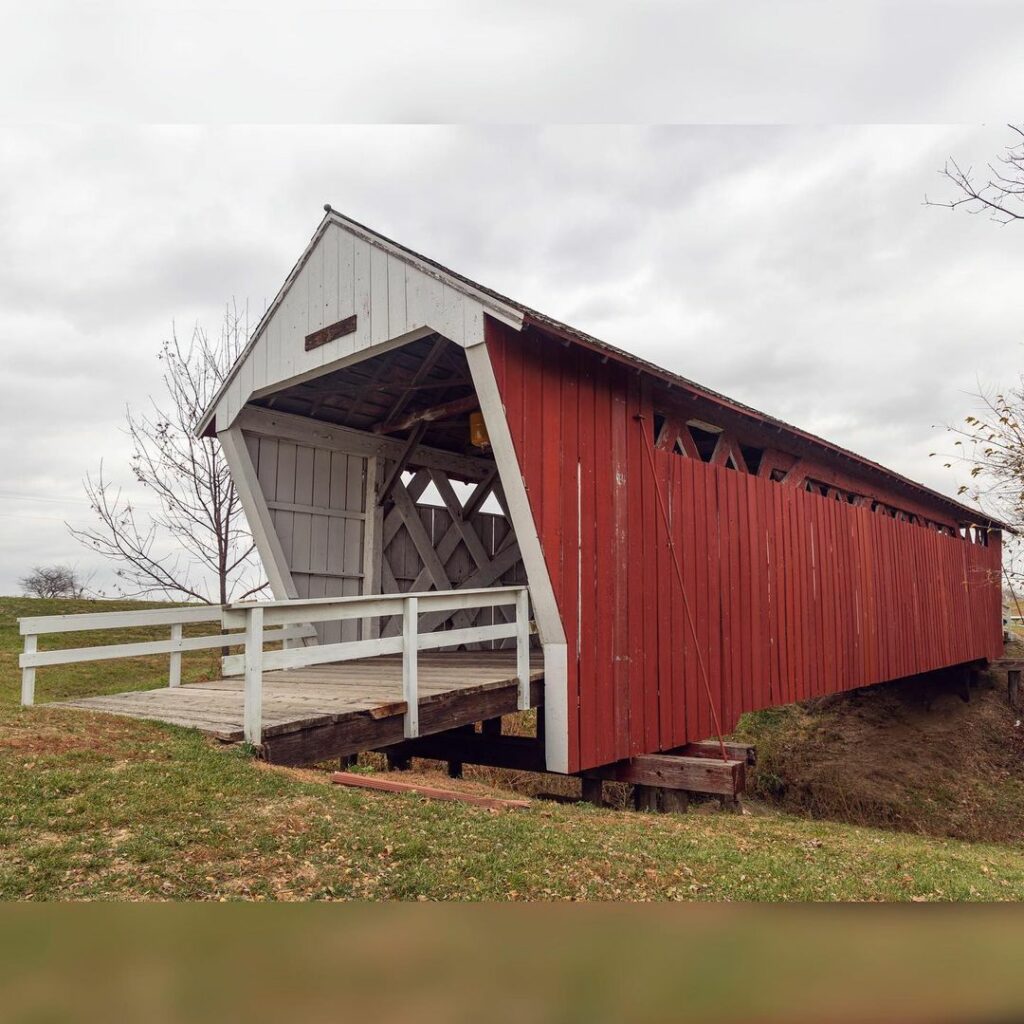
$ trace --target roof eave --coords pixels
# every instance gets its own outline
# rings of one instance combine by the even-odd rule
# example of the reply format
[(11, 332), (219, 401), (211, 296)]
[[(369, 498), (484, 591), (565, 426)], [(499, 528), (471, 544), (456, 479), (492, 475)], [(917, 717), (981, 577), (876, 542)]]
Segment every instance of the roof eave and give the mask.
[(448, 285), (474, 299), (499, 319), (517, 329), (521, 327), (523, 320), (523, 310), (520, 306), (386, 237), (358, 222), (346, 217), (327, 205), (324, 215), (303, 252), (292, 268), (274, 299), (261, 318), (246, 345), (233, 364), (222, 383), (194, 428), (195, 436), (212, 436), (216, 432), (214, 421), (216, 409), (242, 364), (252, 350), (270, 319), (279, 306), (328, 226), (333, 223)]
[(916, 496), (956, 514), (957, 519), (988, 529), (994, 529), (1016, 534), (1012, 527), (874, 462), (824, 439), (739, 402), (591, 336), (540, 314), (531, 311), (524, 314), (524, 327), (531, 327), (558, 338), (564, 343), (578, 344), (607, 358), (611, 358), (637, 371), (646, 373), (672, 386), (687, 390), (740, 416), (767, 424), (818, 449), (829, 458), (839, 458), (853, 466), (860, 472), (882, 477), (901, 490), (910, 491)]

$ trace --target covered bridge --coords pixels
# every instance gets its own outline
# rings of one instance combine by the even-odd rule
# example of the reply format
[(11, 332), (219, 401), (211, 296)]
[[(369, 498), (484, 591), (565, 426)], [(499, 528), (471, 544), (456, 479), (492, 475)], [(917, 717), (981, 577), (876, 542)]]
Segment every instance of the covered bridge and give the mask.
[[(702, 387), (499, 295), (329, 209), (198, 428), (222, 443), (277, 600), (528, 585), (537, 667), (543, 676), (544, 754), (547, 770), (574, 772), (685, 744), (732, 728), (741, 712), (954, 666), (980, 663), (1001, 656), (1000, 523), (847, 450)], [(403, 627), (383, 616), (375, 624), (346, 619), (317, 623), (318, 643), (380, 642)], [(468, 607), (432, 612), (430, 629), (504, 622), (507, 608)], [(470, 644), (494, 649), (510, 640)]]

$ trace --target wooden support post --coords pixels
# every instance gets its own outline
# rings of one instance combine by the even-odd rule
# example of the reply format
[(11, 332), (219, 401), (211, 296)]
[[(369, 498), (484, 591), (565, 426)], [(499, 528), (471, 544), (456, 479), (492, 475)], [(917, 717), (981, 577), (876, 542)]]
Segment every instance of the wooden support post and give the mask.
[(525, 587), (516, 597), (516, 641), (517, 663), (517, 679), (519, 687), (519, 710), (528, 710), (530, 706), (530, 634), (529, 611), (529, 592)]
[(481, 733), (486, 736), (501, 736), (502, 732), (502, 718), (485, 719), (481, 724)]
[(1008, 697), (1011, 708), (1019, 709), (1019, 694), (1021, 669), (1010, 669), (1007, 671), (1008, 691)]
[(243, 731), (245, 741), (254, 746), (260, 746), (262, 739), (262, 665), (263, 631), (263, 608), (259, 606), (246, 609), (245, 656)]
[(597, 807), (603, 806), (603, 783), (601, 779), (585, 777), (582, 780), (581, 793), (583, 801), (590, 803)]
[[(461, 779), (463, 776), (463, 770), (464, 764), (462, 759), (458, 757), (447, 757), (447, 772), (449, 777), (455, 779)], [(449, 732), (449, 735), (468, 737), (467, 743), (479, 742), (479, 738), (472, 724), (457, 727)]]
[(398, 459), (394, 464), (384, 484), (379, 490), (376, 501), (378, 505), (382, 506), (390, 494), (396, 483), (400, 478), (408, 462), (423, 436), (427, 426), (426, 422), (420, 422), (412, 430)]
[(536, 726), (535, 733), (536, 737), (541, 743), (545, 743), (545, 717), (544, 706), (542, 705), (537, 707), (536, 712)]
[(403, 603), (403, 697), (407, 704), (407, 708), (404, 721), (404, 734), (407, 740), (419, 736), (418, 660), (418, 599), (414, 597), (406, 597)]
[(374, 433), (385, 434), (403, 431), (418, 425), (451, 418), (479, 409), (479, 402), (475, 393), (395, 419), (375, 424), (372, 428)]
[[(169, 675), (168, 686), (172, 688), (179, 687), (181, 683), (181, 677), (182, 655), (180, 650), (176, 651), (172, 651), (169, 657)], [(173, 643), (181, 641), (183, 636), (183, 625), (179, 623), (171, 624), (170, 631), (170, 638)]]
[[(380, 473), (383, 463), (380, 458), (371, 456), (366, 459), (364, 538), (362, 557), (362, 584), (361, 591), (364, 596), (378, 594), (381, 588), (380, 583), (381, 574), (383, 513), (377, 501), (377, 492), (380, 481)], [(363, 639), (372, 639), (380, 636), (380, 619), (375, 617), (361, 623), (361, 635)]]
[(634, 785), (633, 790), (633, 798), (634, 808), (638, 811), (650, 813), (687, 813), (689, 804), (689, 792), (685, 790), (645, 785)]
[(659, 810), (658, 801), (658, 795), (659, 791), (657, 787), (642, 784), (638, 784), (633, 786), (633, 798), (634, 808), (638, 811), (654, 813)]
[(687, 813), (689, 804), (689, 794), (686, 790), (665, 789), (660, 790), (660, 809), (666, 813)]
[(522, 771), (544, 772), (544, 749), (534, 738), (517, 736), (490, 736), (457, 728), (388, 746), (384, 751), (389, 757), (411, 756), (440, 761), (482, 765)]
[[(25, 706), (32, 706), (34, 702), (35, 688), (35, 667), (26, 667), (22, 671), (21, 704)], [(25, 635), (24, 648), (24, 654), (34, 654), (37, 650), (37, 636), (33, 634)]]

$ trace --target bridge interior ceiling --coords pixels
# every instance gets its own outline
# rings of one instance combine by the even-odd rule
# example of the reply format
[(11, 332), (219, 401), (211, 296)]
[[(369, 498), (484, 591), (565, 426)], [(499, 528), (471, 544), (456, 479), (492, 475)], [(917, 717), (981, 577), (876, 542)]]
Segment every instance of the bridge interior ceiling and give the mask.
[(417, 428), (417, 443), (465, 455), (481, 456), (481, 450), (470, 443), (467, 419), (475, 393), (463, 349), (436, 333), (403, 346), (252, 401), (252, 404), (358, 430), (378, 433), (403, 441)]

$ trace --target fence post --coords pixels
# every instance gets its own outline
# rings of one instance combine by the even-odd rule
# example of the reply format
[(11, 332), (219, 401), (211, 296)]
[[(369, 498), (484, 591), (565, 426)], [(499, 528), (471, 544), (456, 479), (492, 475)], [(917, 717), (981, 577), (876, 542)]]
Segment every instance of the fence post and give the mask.
[(403, 603), (403, 697), (407, 704), (407, 709), (404, 720), (404, 734), (406, 738), (416, 738), (419, 734), (418, 707), (418, 599), (414, 597), (406, 597)]
[(263, 644), (263, 608), (259, 606), (246, 609), (244, 696), (244, 740), (254, 746), (260, 746), (262, 738), (262, 666)]
[(530, 655), (529, 591), (524, 588), (516, 595), (516, 670), (518, 686), (518, 710), (529, 710), (531, 702)]
[[(26, 706), (34, 705), (35, 683), (35, 667), (27, 667), (22, 670), (21, 705)], [(37, 650), (37, 636), (33, 634), (27, 634), (24, 641), (24, 654), (34, 654)]]
[[(181, 675), (182, 655), (180, 650), (174, 651), (173, 649), (170, 655), (168, 686), (172, 688), (180, 686), (181, 680)], [(171, 624), (170, 633), (170, 639), (172, 643), (181, 642), (183, 635), (183, 625), (179, 623)]]

